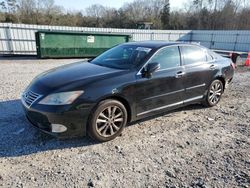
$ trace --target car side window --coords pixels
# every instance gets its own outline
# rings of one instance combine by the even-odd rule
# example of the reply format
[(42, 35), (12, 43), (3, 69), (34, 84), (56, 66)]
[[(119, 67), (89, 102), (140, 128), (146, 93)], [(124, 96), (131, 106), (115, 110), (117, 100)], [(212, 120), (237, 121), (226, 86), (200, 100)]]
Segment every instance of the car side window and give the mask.
[(160, 70), (171, 68), (177, 67), (180, 66), (180, 55), (178, 46), (173, 46), (175, 47), (168, 47), (164, 48), (157, 52), (156, 53), (150, 60), (148, 63), (159, 63), (160, 65)]
[(217, 53), (213, 51), (209, 50), (208, 49), (208, 53), (214, 58), (212, 59), (220, 59), (222, 57)]
[(187, 65), (196, 63), (201, 62), (206, 62), (207, 60), (207, 56), (204, 49), (201, 48), (197, 46), (182, 46), (181, 49), (182, 54), (184, 58), (184, 64)]

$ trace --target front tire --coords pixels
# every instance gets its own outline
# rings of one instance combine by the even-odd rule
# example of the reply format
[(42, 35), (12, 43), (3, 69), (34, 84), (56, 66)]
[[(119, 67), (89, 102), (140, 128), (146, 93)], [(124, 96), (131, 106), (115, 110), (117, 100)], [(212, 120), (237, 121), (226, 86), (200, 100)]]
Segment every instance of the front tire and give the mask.
[(220, 100), (223, 93), (224, 88), (223, 83), (219, 80), (217, 79), (213, 81), (209, 87), (206, 97), (204, 102), (205, 106), (210, 107), (212, 107), (218, 104)]
[(120, 135), (124, 128), (127, 122), (127, 111), (123, 104), (120, 102), (116, 100), (105, 100), (101, 102), (100, 102), (95, 109), (93, 114), (90, 117), (88, 127), (88, 132), (89, 136), (98, 141), (103, 142), (109, 141), (115, 138)]

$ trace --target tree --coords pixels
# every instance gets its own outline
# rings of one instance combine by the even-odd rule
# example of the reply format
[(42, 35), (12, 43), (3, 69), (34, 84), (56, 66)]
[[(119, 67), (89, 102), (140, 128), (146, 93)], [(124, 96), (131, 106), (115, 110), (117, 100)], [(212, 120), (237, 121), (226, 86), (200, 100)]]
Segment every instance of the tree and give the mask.
[(0, 10), (2, 11), (6, 11), (7, 9), (5, 2), (6, 1), (1, 1), (0, 4)]
[(19, 16), (21, 20), (21, 22), (24, 22), (29, 24), (34, 23), (38, 23), (38, 21), (36, 20), (38, 12), (34, 12), (36, 11), (36, 4), (35, 0), (20, 0), (18, 11), (20, 16)]
[(7, 8), (9, 13), (15, 13), (18, 7), (18, 4), (16, 0), (6, 0)]
[(102, 22), (103, 24), (102, 19), (103, 15), (104, 15), (106, 10), (104, 6), (96, 4), (95, 4), (91, 6), (87, 8), (86, 7), (86, 12), (88, 17), (91, 17), (95, 19), (95, 23), (94, 27), (103, 27)]
[(217, 26), (219, 29), (237, 29), (236, 26), (237, 25), (235, 21), (236, 17), (236, 10), (237, 8), (234, 3), (230, 0), (228, 1), (227, 1), (223, 8), (220, 12), (219, 22), (221, 23)]
[(187, 25), (186, 20), (185, 13), (180, 10), (176, 10), (178, 11), (173, 11), (170, 15), (170, 23), (169, 21), (170, 28), (168, 29), (172, 29), (176, 30), (179, 29), (183, 29), (187, 28), (186, 23)]
[(7, 22), (33, 24), (57, 25), (74, 26), (97, 27), (130, 28), (136, 28), (138, 22), (152, 22), (153, 24), (152, 28), (155, 29), (250, 29), (250, 23), (249, 19), (250, 13), (250, 0), (190, 0), (185, 9), (170, 11), (170, 7), (169, 0), (134, 0), (133, 2), (125, 4), (124, 6), (119, 9), (105, 7), (101, 5), (93, 5), (87, 8), (85, 12), (77, 11), (68, 11), (61, 7), (57, 6), (53, 0), (0, 0), (0, 22)]
[(203, 0), (193, 0), (193, 4), (195, 5), (196, 9), (201, 10), (203, 7)]
[(4, 1), (3, 1), (1, 2), (0, 3), (0, 22), (4, 22), (6, 18), (5, 17), (6, 10), (6, 6)]
[(243, 29), (245, 30), (250, 28), (250, 18), (249, 20), (250, 14), (250, 9), (248, 8), (243, 8), (241, 12), (239, 12), (236, 20), (238, 30), (239, 29)]
[(104, 6), (97, 4), (95, 4), (87, 8), (86, 9), (87, 16), (98, 18), (100, 18), (104, 15), (106, 10)]
[(161, 19), (162, 25), (162, 29), (169, 29), (170, 25), (169, 26), (170, 18), (170, 5), (169, 0), (166, 0), (164, 4), (164, 6), (161, 12)]
[(211, 28), (211, 24), (210, 13), (207, 9), (205, 6), (204, 9), (203, 7), (199, 14), (199, 16), (198, 29), (209, 29)]

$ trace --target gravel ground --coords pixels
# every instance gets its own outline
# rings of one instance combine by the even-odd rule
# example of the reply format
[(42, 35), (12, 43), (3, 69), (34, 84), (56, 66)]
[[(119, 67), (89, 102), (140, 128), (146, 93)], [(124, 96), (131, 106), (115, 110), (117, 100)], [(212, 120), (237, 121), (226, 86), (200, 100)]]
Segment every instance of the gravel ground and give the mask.
[(193, 105), (146, 120), (148, 121), (134, 123), (126, 128), (122, 136), (112, 141), (105, 143), (95, 143), (88, 137), (71, 140), (59, 140), (41, 133), (28, 124), (23, 114), (19, 97), (22, 91), (36, 75), (48, 69), (68, 63), (78, 61), (73, 59), (61, 60), (43, 60), (16, 58), (2, 59), (0, 61), (0, 158), (0, 187), (198, 187), (250, 187), (250, 80), (250, 69), (244, 68), (238, 68), (233, 83), (229, 87), (218, 106), (211, 108), (205, 108), (200, 105)]

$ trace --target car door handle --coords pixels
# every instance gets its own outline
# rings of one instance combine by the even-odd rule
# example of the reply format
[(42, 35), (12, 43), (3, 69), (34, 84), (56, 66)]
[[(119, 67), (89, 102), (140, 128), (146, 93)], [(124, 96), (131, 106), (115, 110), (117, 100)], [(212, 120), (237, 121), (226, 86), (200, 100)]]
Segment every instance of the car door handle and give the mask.
[(183, 77), (182, 76), (186, 73), (181, 71), (179, 72), (177, 72), (175, 76), (177, 78)]
[(215, 65), (211, 65), (210, 68), (211, 70), (215, 70), (216, 66)]

